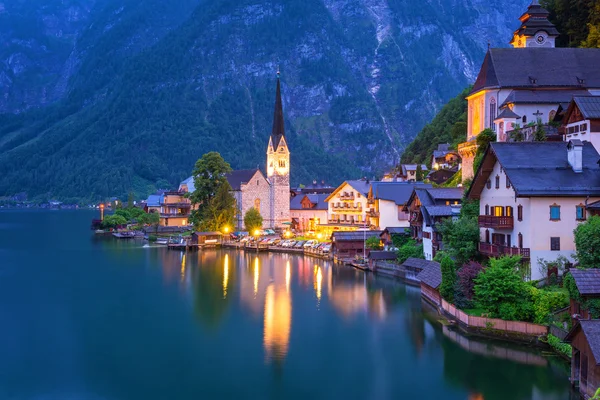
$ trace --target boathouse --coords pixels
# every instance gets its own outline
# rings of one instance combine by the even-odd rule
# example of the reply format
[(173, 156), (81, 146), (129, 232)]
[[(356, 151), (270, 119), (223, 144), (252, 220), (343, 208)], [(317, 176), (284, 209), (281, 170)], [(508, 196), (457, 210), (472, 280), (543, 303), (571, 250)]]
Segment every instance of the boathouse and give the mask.
[(223, 240), (223, 236), (221, 232), (193, 232), (191, 242), (193, 245), (208, 246), (218, 246), (222, 245)]
[(430, 261), (422, 260), (427, 263), (422, 265), (425, 266), (417, 276), (417, 278), (420, 282), (422, 296), (437, 306), (441, 306), (441, 296), (439, 292), (439, 288), (442, 282), (442, 278), (441, 267), (439, 263), (434, 261)]
[(386, 266), (393, 263), (396, 260), (397, 256), (396, 252), (392, 251), (370, 251), (368, 258), (369, 269), (374, 272), (380, 266)]
[[(571, 269), (569, 272), (573, 278), (579, 292), (581, 300), (585, 301), (589, 299), (600, 298), (600, 270), (596, 269), (589, 269), (585, 270), (581, 269)], [(589, 310), (580, 302), (575, 299), (570, 299), (570, 315), (575, 319), (589, 319), (590, 317)]]
[(357, 256), (362, 256), (364, 252), (368, 258), (370, 250), (365, 247), (365, 241), (374, 236), (379, 237), (382, 232), (373, 230), (371, 231), (358, 231), (350, 232), (346, 231), (334, 232), (331, 237), (332, 242), (331, 251), (332, 256), (336, 259), (353, 259)]
[(580, 394), (584, 399), (588, 399), (592, 398), (600, 385), (600, 320), (580, 320), (569, 333), (565, 339), (565, 342), (570, 343), (572, 347), (571, 370), (571, 380), (574, 385), (578, 383)]

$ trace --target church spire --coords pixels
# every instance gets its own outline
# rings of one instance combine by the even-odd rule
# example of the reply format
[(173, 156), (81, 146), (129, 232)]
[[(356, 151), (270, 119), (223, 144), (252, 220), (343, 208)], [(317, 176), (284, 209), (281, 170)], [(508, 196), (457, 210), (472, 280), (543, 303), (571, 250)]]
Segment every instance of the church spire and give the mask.
[(285, 132), (283, 112), (282, 102), (281, 98), (280, 79), (280, 72), (278, 67), (277, 74), (276, 97), (275, 102), (273, 122), (273, 126), (271, 136), (272, 142), (275, 150), (279, 145), (280, 139), (285, 136)]

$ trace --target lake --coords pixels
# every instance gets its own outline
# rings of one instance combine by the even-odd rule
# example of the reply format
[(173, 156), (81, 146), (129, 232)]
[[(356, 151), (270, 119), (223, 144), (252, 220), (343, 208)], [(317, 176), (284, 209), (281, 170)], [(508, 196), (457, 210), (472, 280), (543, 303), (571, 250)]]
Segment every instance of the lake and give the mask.
[(95, 238), (88, 224), (97, 213), (86, 211), (0, 210), (0, 399), (425, 399), (514, 400), (527, 399), (562, 400), (571, 398), (567, 364), (556, 356), (546, 356), (536, 349), (464, 336), (441, 325), (436, 314), (421, 299), (418, 289), (394, 280), (304, 256), (216, 250), (185, 253), (160, 247), (145, 247), (142, 241)]

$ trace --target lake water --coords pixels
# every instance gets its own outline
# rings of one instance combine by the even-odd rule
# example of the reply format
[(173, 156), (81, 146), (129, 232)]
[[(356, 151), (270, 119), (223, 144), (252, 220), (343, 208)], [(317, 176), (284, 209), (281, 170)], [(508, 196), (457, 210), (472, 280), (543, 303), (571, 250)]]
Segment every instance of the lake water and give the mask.
[(5, 211), (0, 211), (0, 399), (377, 399), (512, 400), (527, 399), (562, 400), (572, 398), (565, 363), (556, 357), (546, 357), (534, 349), (469, 338), (443, 327), (421, 300), (419, 290), (387, 278), (301, 256), (215, 250), (186, 254), (161, 248), (143, 248), (144, 242), (94, 238), (88, 226), (95, 213), (84, 211)]

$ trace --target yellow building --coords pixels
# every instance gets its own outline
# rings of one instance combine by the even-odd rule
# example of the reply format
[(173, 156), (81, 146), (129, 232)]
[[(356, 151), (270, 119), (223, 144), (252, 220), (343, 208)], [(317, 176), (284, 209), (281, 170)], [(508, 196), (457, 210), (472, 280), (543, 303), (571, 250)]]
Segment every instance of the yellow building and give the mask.
[(191, 208), (191, 203), (189, 199), (185, 197), (185, 192), (179, 191), (170, 191), (159, 194), (151, 195), (146, 202), (145, 211), (149, 213), (154, 212), (159, 213), (160, 217), (160, 226), (164, 226), (177, 227), (189, 225), (189, 219)]

